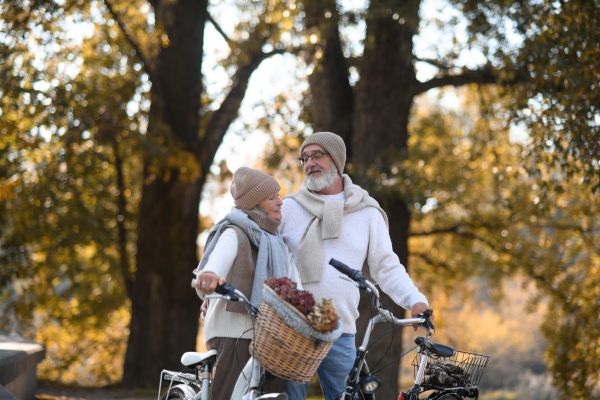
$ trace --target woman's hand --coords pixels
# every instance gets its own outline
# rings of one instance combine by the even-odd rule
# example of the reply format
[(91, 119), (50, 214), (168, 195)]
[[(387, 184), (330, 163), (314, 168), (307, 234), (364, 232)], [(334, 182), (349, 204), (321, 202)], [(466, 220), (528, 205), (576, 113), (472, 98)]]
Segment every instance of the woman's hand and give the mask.
[(200, 309), (200, 316), (202, 321), (206, 320), (205, 319), (208, 306), (208, 299), (207, 299), (203, 301), (203, 302)]
[(217, 276), (217, 275), (211, 272), (203, 272), (197, 276), (196, 283), (196, 288), (200, 291), (205, 294), (210, 294), (214, 292), (217, 286), (223, 285), (226, 281), (225, 278)]

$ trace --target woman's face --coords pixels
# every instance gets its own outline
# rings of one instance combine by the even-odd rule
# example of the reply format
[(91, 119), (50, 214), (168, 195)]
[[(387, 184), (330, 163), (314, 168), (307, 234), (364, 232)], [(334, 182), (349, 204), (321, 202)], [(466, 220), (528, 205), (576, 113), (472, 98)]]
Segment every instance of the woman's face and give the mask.
[(265, 212), (268, 216), (272, 218), (281, 221), (282, 217), (281, 211), (282, 201), (279, 197), (279, 192), (274, 192), (273, 194), (258, 204), (258, 208)]

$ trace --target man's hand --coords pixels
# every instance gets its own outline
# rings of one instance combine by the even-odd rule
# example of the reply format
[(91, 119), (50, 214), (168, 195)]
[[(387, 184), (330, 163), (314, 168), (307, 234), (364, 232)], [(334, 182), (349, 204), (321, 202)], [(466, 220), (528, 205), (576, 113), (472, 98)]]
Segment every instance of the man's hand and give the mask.
[[(414, 305), (411, 310), (411, 314), (412, 318), (416, 318), (421, 314), (422, 314), (426, 311), (428, 307), (426, 303), (419, 302)], [(417, 325), (413, 323), (413, 328), (415, 332), (417, 329)], [(431, 315), (430, 320), (434, 320), (434, 315)]]
[(200, 291), (205, 294), (210, 294), (214, 292), (217, 286), (223, 285), (226, 281), (225, 278), (217, 276), (217, 275), (211, 272), (203, 272), (197, 276), (196, 283), (196, 288)]

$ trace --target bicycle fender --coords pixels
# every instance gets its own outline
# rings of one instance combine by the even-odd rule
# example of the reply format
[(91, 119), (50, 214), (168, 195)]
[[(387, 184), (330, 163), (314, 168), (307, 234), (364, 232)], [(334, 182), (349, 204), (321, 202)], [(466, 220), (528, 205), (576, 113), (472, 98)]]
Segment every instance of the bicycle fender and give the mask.
[[(185, 394), (187, 398), (192, 399), (197, 395), (196, 391), (193, 389), (188, 385), (183, 384), (179, 384), (172, 387), (171, 390), (175, 388), (178, 388), (182, 390)], [(166, 394), (165, 394), (166, 398), (167, 397)]]

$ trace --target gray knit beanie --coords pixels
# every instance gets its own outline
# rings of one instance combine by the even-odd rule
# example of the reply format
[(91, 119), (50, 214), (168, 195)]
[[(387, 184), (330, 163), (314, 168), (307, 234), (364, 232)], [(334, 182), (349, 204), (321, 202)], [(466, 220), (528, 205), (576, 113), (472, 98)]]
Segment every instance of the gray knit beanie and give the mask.
[(235, 206), (239, 209), (244, 210), (250, 210), (264, 200), (274, 193), (280, 191), (281, 188), (276, 179), (264, 172), (254, 169), (246, 167), (240, 167), (233, 173), (233, 181), (230, 190), (233, 197)]
[(342, 138), (336, 134), (331, 132), (316, 132), (306, 138), (301, 148), (300, 154), (302, 154), (305, 147), (311, 144), (316, 144), (322, 147), (331, 156), (340, 176), (342, 176), (346, 160), (346, 147)]

